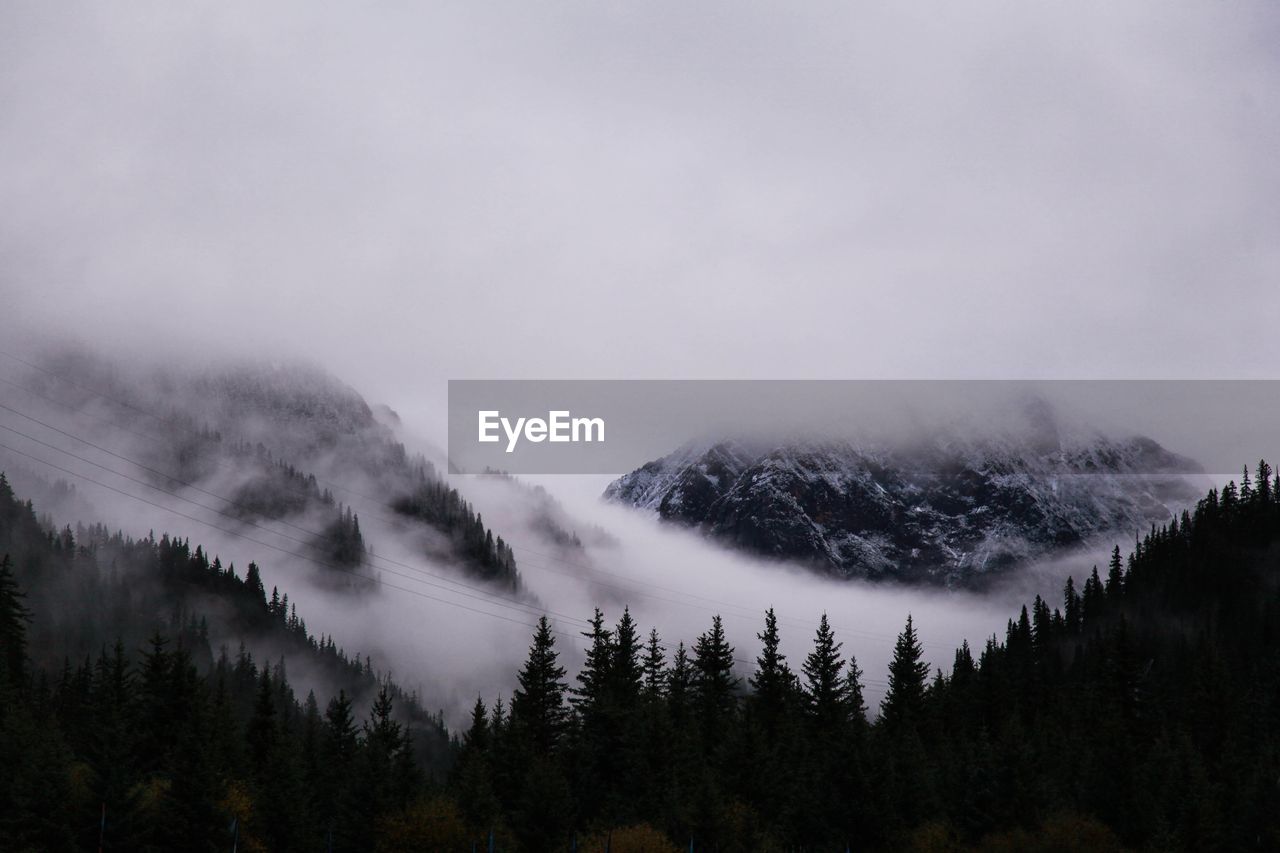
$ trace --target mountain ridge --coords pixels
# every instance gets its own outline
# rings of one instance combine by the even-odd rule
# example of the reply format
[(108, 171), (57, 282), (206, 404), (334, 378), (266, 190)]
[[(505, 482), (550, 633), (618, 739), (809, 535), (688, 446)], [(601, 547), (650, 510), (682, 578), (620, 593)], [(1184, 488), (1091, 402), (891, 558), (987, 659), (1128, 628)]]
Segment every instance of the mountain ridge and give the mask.
[(663, 520), (698, 529), (717, 540), (757, 554), (810, 563), (829, 575), (961, 586), (976, 586), (1053, 548), (1080, 545), (1095, 535), (1118, 530), (1136, 531), (1168, 518), (1197, 495), (1198, 464), (1141, 435), (1116, 440), (1094, 432), (1087, 440), (1063, 438), (1050, 419), (1033, 430), (984, 438), (937, 433), (929, 440), (907, 443), (795, 440), (771, 446), (730, 439), (717, 442), (693, 442), (614, 481), (605, 489), (604, 499), (651, 511)]

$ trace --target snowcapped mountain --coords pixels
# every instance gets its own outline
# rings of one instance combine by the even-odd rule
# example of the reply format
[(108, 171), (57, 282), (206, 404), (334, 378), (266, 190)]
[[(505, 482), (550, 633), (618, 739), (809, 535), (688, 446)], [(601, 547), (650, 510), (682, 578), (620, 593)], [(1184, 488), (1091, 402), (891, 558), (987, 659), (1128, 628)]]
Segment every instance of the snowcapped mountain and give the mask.
[(796, 441), (768, 447), (733, 440), (689, 445), (614, 481), (605, 491), (605, 498), (655, 512), (663, 519), (697, 528), (724, 542), (760, 554), (808, 562), (833, 575), (975, 587), (1000, 572), (1059, 547), (1077, 545), (1108, 531), (1130, 537), (1180, 510), (1204, 490), (1200, 466), (1144, 437), (1112, 439), (1093, 431), (1066, 431), (1045, 405), (1027, 408), (1029, 428), (980, 437), (941, 432), (906, 443), (871, 443)]

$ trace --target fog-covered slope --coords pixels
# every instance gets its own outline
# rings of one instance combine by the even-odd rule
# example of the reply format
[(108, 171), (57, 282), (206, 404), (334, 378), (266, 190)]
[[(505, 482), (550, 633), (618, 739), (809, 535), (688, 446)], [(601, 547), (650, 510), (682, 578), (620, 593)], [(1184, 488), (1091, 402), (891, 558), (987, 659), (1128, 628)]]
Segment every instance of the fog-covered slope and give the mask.
[[(35, 357), (3, 390), (12, 425), (41, 440), (55, 439), (59, 449), (80, 441), (73, 451), (125, 474), (162, 492), (147, 492), (150, 500), (260, 536), (267, 522), (289, 551), (304, 557), (331, 583), (352, 588), (368, 587), (383, 568), (370, 554), (395, 539), (395, 551), (450, 565), (460, 573), (509, 591), (520, 588), (514, 557), (499, 533), (488, 528), (457, 490), (446, 484), (423, 454), (408, 452), (395, 431), (396, 416), (382, 406), (379, 415), (356, 391), (325, 372), (305, 365), (252, 362), (213, 366), (132, 366), (110, 363), (85, 350), (67, 349)], [(44, 457), (101, 479), (104, 471), (41, 445)], [(21, 466), (31, 462), (16, 456), (2, 461)]]

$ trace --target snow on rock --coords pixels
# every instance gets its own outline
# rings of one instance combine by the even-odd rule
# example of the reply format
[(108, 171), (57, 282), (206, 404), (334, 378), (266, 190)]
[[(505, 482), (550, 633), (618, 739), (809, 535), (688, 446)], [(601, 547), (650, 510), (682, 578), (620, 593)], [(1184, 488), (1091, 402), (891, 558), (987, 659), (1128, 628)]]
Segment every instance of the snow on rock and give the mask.
[(805, 561), (838, 576), (973, 586), (1055, 548), (1080, 544), (1107, 531), (1133, 533), (1165, 521), (1204, 491), (1200, 466), (1142, 436), (1114, 440), (1095, 431), (1059, 430), (1050, 411), (1039, 411), (1034, 431), (967, 438), (941, 431), (909, 446), (796, 441), (757, 450), (737, 441), (690, 444), (609, 484), (605, 498), (654, 512), (662, 519), (694, 527), (724, 542), (760, 554)]

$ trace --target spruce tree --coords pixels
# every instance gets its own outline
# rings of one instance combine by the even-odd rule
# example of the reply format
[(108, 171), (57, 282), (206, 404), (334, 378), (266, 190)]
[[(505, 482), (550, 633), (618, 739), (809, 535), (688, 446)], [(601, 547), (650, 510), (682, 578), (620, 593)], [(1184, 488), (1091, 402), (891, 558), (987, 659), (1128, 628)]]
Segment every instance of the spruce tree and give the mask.
[(666, 683), (666, 676), (665, 649), (661, 644), (660, 638), (656, 628), (652, 628), (649, 634), (644, 653), (643, 664), (643, 677), (645, 694), (651, 697), (660, 697), (665, 693)]
[(511, 723), (525, 732), (532, 746), (542, 755), (549, 755), (557, 751), (565, 720), (564, 694), (566, 690), (565, 671), (558, 663), (558, 653), (555, 649), (555, 640), (548, 618), (544, 615), (539, 620), (526, 662), (518, 676), (519, 687), (512, 696), (511, 709)]
[(668, 705), (672, 718), (678, 723), (682, 723), (690, 712), (693, 695), (693, 666), (682, 640), (677, 646), (667, 680), (667, 693)]
[(317, 784), (319, 790), (320, 814), (325, 836), (334, 840), (337, 848), (348, 846), (354, 841), (360, 821), (360, 800), (362, 796), (356, 775), (359, 746), (358, 730), (354, 717), (353, 704), (342, 689), (331, 699), (324, 714), (325, 726), (320, 748), (321, 772)]
[(710, 630), (699, 636), (695, 645), (693, 662), (694, 674), (693, 685), (706, 746), (711, 749), (722, 743), (727, 735), (734, 708), (734, 691), (739, 680), (732, 675), (734, 649), (729, 644), (725, 635), (721, 617), (717, 614), (713, 619)]
[(275, 691), (268, 668), (264, 665), (258, 682), (259, 688), (252, 716), (247, 727), (246, 736), (249, 748), (249, 758), (255, 777), (259, 784), (265, 787), (269, 784), (268, 772), (276, 750), (279, 736), (275, 698)]
[(265, 589), (258, 566), (254, 562), (250, 562), (247, 571), (245, 581), (245, 585), (254, 596), (265, 603), (266, 599)]
[(595, 713), (603, 699), (607, 683), (611, 675), (614, 657), (612, 632), (604, 626), (604, 616), (600, 609), (596, 607), (588, 631), (581, 633), (589, 642), (586, 651), (585, 662), (576, 677), (578, 686), (571, 691), (571, 702), (580, 716), (589, 716)]
[(464, 733), (462, 742), (464, 749), (481, 753), (485, 751), (488, 746), (490, 733), (488, 711), (482, 698), (478, 697), (471, 713), (471, 721), (466, 732)]
[(1113, 599), (1118, 598), (1123, 594), (1124, 582), (1123, 563), (1119, 546), (1114, 547), (1110, 560), (1105, 587), (1107, 597)]
[(889, 666), (888, 687), (881, 709), (885, 724), (891, 728), (901, 728), (918, 722), (923, 705), (929, 666), (923, 659), (923, 651), (915, 630), (912, 617), (908, 615), (904, 629), (899, 635), (895, 644), (893, 656)]
[(367, 720), (363, 725), (363, 749), (364, 767), (362, 793), (366, 803), (377, 815), (406, 807), (413, 779), (414, 769), (411, 760), (407, 760), (409, 753), (409, 743), (403, 726), (393, 718), (394, 703), (389, 686), (384, 682), (380, 687)]
[[(864, 697), (863, 673), (856, 661), (855, 656), (851, 654), (846, 664), (844, 699), (847, 710), (845, 715), (854, 725), (856, 729), (860, 729), (867, 723), (867, 710)], [(966, 653), (968, 647), (964, 646)]]
[(823, 613), (815, 636), (813, 650), (807, 655), (802, 668), (805, 679), (805, 694), (807, 713), (820, 731), (836, 731), (846, 719), (845, 695), (847, 685), (840, 676), (845, 665), (840, 653), (842, 644), (836, 641), (826, 613)]
[(1272, 501), (1272, 485), (1271, 478), (1272, 472), (1271, 467), (1264, 459), (1260, 459), (1257, 466), (1256, 475), (1256, 492), (1258, 502), (1264, 504)]
[(1105, 592), (1095, 564), (1085, 583), (1082, 596), (1081, 617), (1082, 625), (1089, 625), (1100, 616), (1104, 605)]
[(760, 713), (768, 731), (772, 729), (788, 706), (795, 678), (788, 665), (785, 656), (780, 650), (780, 636), (774, 611), (772, 607), (766, 611), (764, 632), (756, 634), (762, 645), (761, 652), (756, 661), (756, 671), (749, 677), (748, 682), (753, 691), (753, 701)]
[(611, 699), (624, 708), (633, 708), (642, 688), (644, 672), (640, 657), (641, 649), (636, 624), (627, 607), (614, 630), (613, 653), (609, 677)]
[(1063, 593), (1064, 601), (1064, 616), (1066, 632), (1071, 635), (1078, 634), (1080, 629), (1082, 604), (1079, 595), (1075, 589), (1074, 579), (1069, 576), (1065, 584)]
[(20, 590), (12, 570), (12, 560), (6, 552), (0, 560), (0, 689), (7, 685), (14, 688), (20, 687), (25, 680), (26, 666), (27, 631), (30, 615), (23, 603), (24, 594)]

